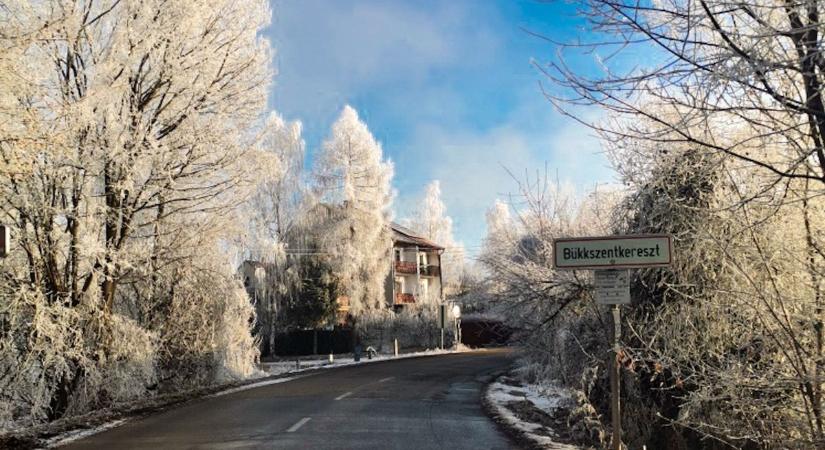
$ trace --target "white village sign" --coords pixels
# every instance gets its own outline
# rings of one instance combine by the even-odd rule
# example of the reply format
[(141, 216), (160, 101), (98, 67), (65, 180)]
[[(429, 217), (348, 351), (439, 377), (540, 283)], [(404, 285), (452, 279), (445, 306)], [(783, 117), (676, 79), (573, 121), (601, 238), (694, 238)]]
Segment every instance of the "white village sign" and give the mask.
[(612, 305), (612, 311), (614, 326), (613, 338), (614, 356), (610, 371), (612, 422), (613, 434), (610, 448), (616, 450), (622, 449), (619, 393), (620, 385), (620, 304), (629, 304), (631, 300), (629, 286), (630, 276), (628, 268), (666, 267), (672, 264), (673, 251), (671, 235), (633, 235), (631, 236), (611, 236), (555, 239), (553, 248), (554, 265), (557, 270), (594, 270), (595, 299), (598, 304)]
[(554, 264), (557, 269), (610, 269), (656, 267), (669, 266), (672, 261), (672, 242), (669, 235), (638, 235), (636, 236), (613, 236), (557, 239), (554, 242)]

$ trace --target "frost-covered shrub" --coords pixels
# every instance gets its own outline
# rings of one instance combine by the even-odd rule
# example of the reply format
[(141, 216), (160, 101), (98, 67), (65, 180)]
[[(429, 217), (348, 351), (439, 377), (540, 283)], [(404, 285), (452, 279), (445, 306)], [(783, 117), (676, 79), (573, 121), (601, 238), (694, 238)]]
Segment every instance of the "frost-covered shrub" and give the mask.
[[(817, 354), (821, 348), (821, 321), (816, 315), (821, 295), (820, 281), (825, 268), (825, 259), (815, 251), (825, 218), (821, 197), (810, 197), (804, 182), (791, 182), (783, 188), (770, 184), (759, 170), (688, 149), (668, 157), (656, 156), (658, 163), (637, 187), (635, 201), (625, 206), (628, 231), (638, 233), (656, 231), (674, 234), (676, 261), (672, 269), (640, 271), (635, 279), (633, 293), (638, 302), (626, 319), (633, 332), (627, 339), (627, 363), (639, 386), (630, 386), (631, 405), (699, 433), (733, 445), (785, 446), (789, 448), (807, 448), (821, 441), (821, 433), (810, 427), (817, 419), (822, 381), (808, 382), (810, 375), (821, 370)], [(683, 437), (689, 443), (699, 438), (686, 431)]]
[(259, 352), (257, 343), (250, 332), (250, 325), (254, 320), (254, 311), (243, 288), (235, 280), (235, 285), (230, 288), (223, 300), (216, 341), (215, 362), (218, 369), (214, 380), (220, 382), (247, 378), (258, 373)]
[(22, 288), (15, 292), (4, 291), (1, 314), (4, 318), (0, 343), (0, 367), (3, 375), (0, 379), (0, 411), (7, 427), (13, 426), (15, 421), (25, 424), (53, 418), (60, 415), (85, 412), (92, 408), (135, 399), (146, 394), (147, 387), (155, 382), (155, 336), (128, 318), (116, 314), (103, 321), (84, 307), (70, 308), (60, 304), (49, 304), (42, 294)]
[(255, 317), (254, 308), (241, 283), (235, 276), (229, 265), (213, 258), (214, 254), (206, 253), (206, 258), (195, 261), (202, 264), (180, 272), (174, 283), (168, 307), (168, 313), (163, 316), (159, 325), (160, 339), (159, 358), (161, 389), (175, 389), (181, 386), (191, 386), (241, 378), (252, 374), (259, 357), (258, 347), (251, 334)]
[(7, 426), (13, 426), (18, 419), (24, 424), (48, 419), (54, 415), (53, 398), (62, 383), (75, 381), (82, 365), (88, 365), (92, 372), (96, 373), (96, 367), (89, 358), (94, 349), (89, 349), (84, 334), (86, 324), (81, 311), (61, 305), (50, 305), (42, 293), (22, 287), (18, 290), (3, 289), (0, 307), (2, 336), (0, 342), (0, 410)]

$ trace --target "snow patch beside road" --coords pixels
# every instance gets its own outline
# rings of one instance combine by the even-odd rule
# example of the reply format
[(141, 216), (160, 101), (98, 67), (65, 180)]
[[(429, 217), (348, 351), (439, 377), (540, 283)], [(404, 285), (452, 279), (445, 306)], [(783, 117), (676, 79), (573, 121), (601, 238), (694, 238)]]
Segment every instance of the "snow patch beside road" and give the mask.
[(310, 370), (323, 369), (328, 369), (369, 363), (383, 361), (448, 354), (458, 353), (470, 351), (483, 351), (481, 350), (473, 350), (463, 346), (456, 350), (454, 349), (430, 349), (422, 351), (409, 353), (403, 353), (396, 357), (391, 354), (379, 354), (370, 359), (365, 356), (361, 357), (360, 361), (356, 362), (353, 356), (334, 356), (332, 364), (329, 362), (328, 357), (319, 355), (319, 359), (285, 359), (275, 362), (261, 362), (261, 369), (265, 372), (265, 376), (269, 376), (290, 373), (298, 373)]
[(207, 398), (213, 398), (248, 390), (261, 387), (270, 385), (283, 383), (287, 382), (307, 376), (306, 374), (302, 376), (298, 376), (265, 380), (255, 383), (245, 385), (229, 389), (207, 396)]
[(94, 428), (77, 430), (71, 431), (57, 436), (46, 441), (46, 447), (49, 448), (57, 447), (68, 444), (77, 440), (85, 438), (102, 432), (119, 426), (126, 422), (126, 419), (119, 419), (99, 426)]
[(543, 385), (521, 383), (507, 376), (503, 376), (488, 386), (485, 395), (485, 400), (504, 427), (531, 442), (536, 448), (556, 450), (581, 450), (585, 448), (567, 443), (572, 441), (566, 431), (566, 412), (575, 402), (571, 391), (554, 385)]

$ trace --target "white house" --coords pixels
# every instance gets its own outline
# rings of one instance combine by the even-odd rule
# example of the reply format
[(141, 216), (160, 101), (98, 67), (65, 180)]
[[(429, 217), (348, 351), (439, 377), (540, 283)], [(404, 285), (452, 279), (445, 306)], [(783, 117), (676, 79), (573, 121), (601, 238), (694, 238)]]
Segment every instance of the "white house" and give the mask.
[(441, 271), (441, 258), (444, 248), (409, 229), (395, 223), (391, 223), (393, 249), (392, 254), (391, 268), (386, 287), (387, 303), (398, 309), (408, 305), (429, 303), (434, 304), (443, 303), (443, 291)]

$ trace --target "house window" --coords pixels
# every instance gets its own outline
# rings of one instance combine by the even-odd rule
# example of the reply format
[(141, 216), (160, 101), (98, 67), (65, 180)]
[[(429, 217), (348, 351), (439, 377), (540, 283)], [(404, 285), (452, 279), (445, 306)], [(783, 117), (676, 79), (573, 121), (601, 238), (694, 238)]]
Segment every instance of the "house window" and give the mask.
[(419, 282), (419, 296), (422, 298), (426, 299), (428, 296), (428, 280), (426, 279), (421, 279)]
[(420, 252), (419, 255), (419, 262), (421, 266), (426, 266), (427, 264), (427, 254), (424, 252)]

